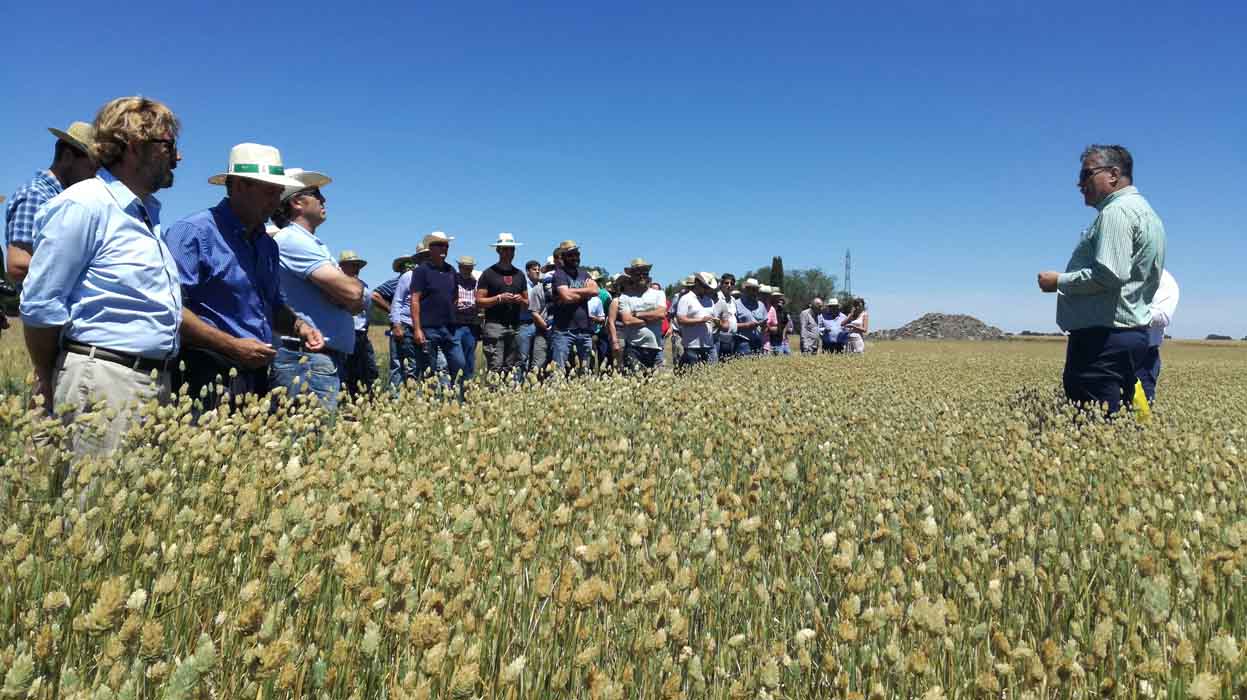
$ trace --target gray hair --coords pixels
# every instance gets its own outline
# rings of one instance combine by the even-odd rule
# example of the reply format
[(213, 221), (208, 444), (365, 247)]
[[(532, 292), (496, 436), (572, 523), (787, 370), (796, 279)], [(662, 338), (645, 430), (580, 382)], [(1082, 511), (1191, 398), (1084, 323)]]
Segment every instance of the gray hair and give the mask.
[(1092, 156), (1098, 156), (1103, 165), (1117, 168), (1124, 177), (1133, 181), (1133, 160), (1131, 154), (1123, 145), (1111, 145), (1093, 144), (1086, 147), (1080, 158), (1080, 163)]

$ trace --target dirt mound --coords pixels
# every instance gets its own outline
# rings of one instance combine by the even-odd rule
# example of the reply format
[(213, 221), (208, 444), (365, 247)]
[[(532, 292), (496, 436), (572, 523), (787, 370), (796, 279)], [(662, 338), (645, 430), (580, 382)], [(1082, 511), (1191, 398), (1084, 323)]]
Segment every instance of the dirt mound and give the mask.
[(928, 313), (900, 328), (872, 333), (871, 337), (886, 339), (934, 339), (1003, 340), (1007, 335), (999, 328), (988, 325), (976, 318), (961, 314)]

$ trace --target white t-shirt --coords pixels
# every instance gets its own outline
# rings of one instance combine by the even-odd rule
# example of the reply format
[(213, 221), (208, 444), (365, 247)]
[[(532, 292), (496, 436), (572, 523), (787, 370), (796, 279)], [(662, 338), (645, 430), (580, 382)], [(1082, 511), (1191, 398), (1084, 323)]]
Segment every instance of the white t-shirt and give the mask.
[(699, 296), (691, 291), (684, 294), (680, 299), (677, 306), (677, 316), (683, 316), (706, 321), (704, 323), (689, 325), (679, 324), (682, 341), (685, 348), (710, 348), (715, 341), (711, 333), (712, 321), (716, 318), (723, 318), (726, 310), (726, 305), (711, 295)]
[[(658, 339), (661, 338), (661, 321), (659, 321), (657, 335), (652, 328), (655, 324), (651, 322), (641, 326), (621, 325), (622, 340), (629, 345), (646, 349), (660, 349), (661, 345)], [(653, 304), (652, 297), (648, 301), (644, 295), (640, 296), (622, 295), (618, 298), (619, 304), (619, 318), (622, 323), (622, 315), (625, 310), (630, 314), (657, 310), (665, 307)]]
[[(731, 342), (738, 329), (735, 313), (729, 314), (728, 324), (720, 329), (718, 335), (720, 342)], [(717, 291), (717, 300), (725, 307), (729, 309), (734, 309), (734, 300), (730, 297), (726, 297), (722, 291)]]

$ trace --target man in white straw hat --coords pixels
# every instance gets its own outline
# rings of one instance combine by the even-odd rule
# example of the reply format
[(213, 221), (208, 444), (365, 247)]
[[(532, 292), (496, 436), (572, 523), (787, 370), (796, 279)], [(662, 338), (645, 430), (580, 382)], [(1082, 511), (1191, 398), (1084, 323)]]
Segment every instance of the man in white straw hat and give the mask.
[(747, 278), (741, 285), (741, 297), (733, 302), (737, 329), (736, 355), (760, 354), (763, 349), (763, 331), (766, 326), (769, 311), (758, 297), (761, 286), (755, 278)]
[(421, 244), (414, 255), (400, 256), (392, 261), (392, 270), (398, 275), (377, 287), (372, 296), (373, 302), (387, 313), (390, 321), (389, 338), (389, 368), (388, 385), (395, 391), (408, 378), (415, 379), (415, 346), (411, 328), (410, 303), (410, 288), (411, 272), (427, 255), (427, 249)]
[(276, 355), (273, 332), (299, 337), (309, 348), (321, 349), (324, 340), (316, 327), (296, 315), (288, 303), (279, 278), (278, 245), (265, 231), (265, 222), (278, 205), (284, 188), (303, 184), (285, 174), (279, 151), (271, 146), (243, 142), (230, 149), (227, 171), (209, 178), (209, 184), (224, 185), (227, 195), (216, 205), (188, 216), (170, 227), (166, 239), (177, 263), (185, 308), (182, 331), (184, 343), (177, 380), (195, 401), (202, 399), (204, 411), (216, 406), (223, 397), (215, 394), (215, 378), (220, 376), (231, 400), (246, 395), (265, 395), (270, 388), (269, 365)]
[(457, 297), (455, 306), (454, 327), (455, 340), (460, 346), (465, 362), (463, 376), (465, 380), (475, 377), (476, 359), (476, 350), (481, 334), (480, 308), (477, 303), (476, 294), (480, 273), (476, 271), (475, 257), (464, 255), (457, 259), (457, 273), (456, 277)]
[(315, 233), (327, 219), (326, 200), (320, 189), (332, 181), (323, 173), (292, 168), (285, 172), (302, 186), (289, 186), (283, 191), (280, 204), (272, 217), (281, 230), (273, 237), (279, 249), (281, 285), (292, 307), (319, 331), (324, 339), (324, 347), (314, 350), (303, 346), (298, 338), (283, 337), (270, 370), (273, 387), (285, 387), (290, 395), (311, 390), (327, 410), (335, 411), (341, 386), (343, 368), (355, 349), (354, 315), (363, 312), (367, 295), (362, 281), (345, 273), (335, 261), (328, 247)]
[(94, 160), (92, 150), (94, 127), (86, 122), (75, 122), (63, 131), (52, 127), (47, 130), (56, 136), (53, 161), (48, 169), (35, 173), (33, 179), (16, 190), (8, 202), (6, 209), (6, 272), (15, 283), (21, 284), (26, 276), (33, 252), (35, 217), (39, 209), (47, 202), (67, 188), (94, 175), (98, 167)]
[(443, 232), (438, 231), (425, 236), (422, 242), (428, 250), (428, 259), (412, 272), (411, 283), (410, 312), (412, 333), (416, 348), (417, 373), (421, 378), (436, 371), (439, 351), (445, 357), (450, 378), (458, 378), (461, 384), (465, 363), (461, 345), (456, 341), (455, 314), (458, 295), (457, 271), (445, 262), (452, 239)]
[[(61, 417), (73, 423), (73, 446), (77, 453), (112, 453), (137, 417), (132, 404), (151, 401), (166, 402), (170, 396), (170, 366), (175, 362), (183, 311), (177, 270), (160, 225), (160, 203), (153, 194), (171, 185), (179, 157), (175, 142), (180, 124), (168, 107), (147, 97), (120, 97), (105, 104), (95, 117), (93, 155), (101, 168), (95, 175), (72, 186), (46, 203), (36, 215), (33, 251), (20, 306), (26, 342), (36, 377), (35, 395), (42, 398), (46, 410), (72, 403), (73, 409)], [(74, 418), (96, 406), (99, 398), (107, 404), (103, 435), (76, 432), (90, 427)]]
[(522, 354), (520, 346), (521, 340), (522, 316), (529, 308), (529, 284), (524, 272), (514, 265), (516, 248), (520, 245), (511, 233), (502, 232), (491, 246), (497, 251), (499, 261), (482, 272), (476, 291), (476, 299), (478, 306), (484, 309), (483, 343), (487, 366), (491, 372), (522, 374), (521, 360)]
[(685, 367), (713, 361), (717, 342), (715, 334), (718, 328), (727, 324), (726, 318), (729, 311), (724, 303), (718, 300), (715, 291), (717, 280), (710, 272), (697, 272), (690, 281), (691, 290), (681, 296), (678, 302), (676, 319), (682, 336), (683, 356), (681, 365)]

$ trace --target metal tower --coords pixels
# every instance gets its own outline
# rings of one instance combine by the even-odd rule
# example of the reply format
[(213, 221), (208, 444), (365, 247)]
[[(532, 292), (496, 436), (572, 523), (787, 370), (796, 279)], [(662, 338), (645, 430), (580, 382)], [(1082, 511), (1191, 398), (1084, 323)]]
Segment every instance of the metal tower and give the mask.
[(844, 285), (845, 293), (851, 296), (852, 294), (851, 279), (851, 250), (846, 249), (845, 260)]

